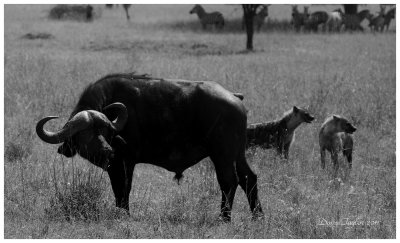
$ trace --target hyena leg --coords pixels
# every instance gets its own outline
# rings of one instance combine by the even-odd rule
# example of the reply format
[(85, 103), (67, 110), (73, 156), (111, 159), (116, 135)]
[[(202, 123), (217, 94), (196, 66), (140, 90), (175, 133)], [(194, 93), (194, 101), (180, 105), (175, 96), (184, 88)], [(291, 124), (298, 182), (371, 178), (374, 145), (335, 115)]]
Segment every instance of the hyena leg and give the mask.
[(325, 169), (325, 160), (326, 152), (324, 148), (321, 148), (320, 152), (321, 158), (321, 168), (324, 169)]
[(338, 153), (336, 151), (332, 151), (331, 156), (332, 161), (334, 165), (334, 176), (337, 177), (338, 170), (339, 168), (338, 157)]
[(285, 144), (283, 147), (283, 154), (285, 159), (288, 160), (289, 152), (289, 150), (291, 143), (287, 143), (289, 144)]
[(349, 164), (349, 167), (351, 170), (352, 166), (352, 149), (347, 149), (343, 151), (343, 154), (346, 158)]
[(284, 145), (282, 140), (280, 139), (282, 138), (277, 138), (278, 141), (275, 142), (276, 149), (279, 156), (283, 156), (284, 150)]
[(283, 152), (283, 147), (279, 145), (276, 147), (276, 151), (279, 156), (282, 156)]

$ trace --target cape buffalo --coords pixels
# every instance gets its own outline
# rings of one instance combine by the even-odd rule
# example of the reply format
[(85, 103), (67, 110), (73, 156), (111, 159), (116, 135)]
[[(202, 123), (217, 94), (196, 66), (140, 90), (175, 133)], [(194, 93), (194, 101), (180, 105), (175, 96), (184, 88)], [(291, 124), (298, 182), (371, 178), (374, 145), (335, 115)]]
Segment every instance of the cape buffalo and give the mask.
[(183, 171), (209, 156), (214, 164), (217, 177), (222, 193), (221, 218), (227, 221), (231, 219), (231, 209), (238, 183), (246, 194), (253, 216), (259, 217), (263, 215), (258, 195), (257, 178), (248, 165), (245, 156), (247, 115), (241, 99), (214, 82), (159, 79), (131, 73), (109, 75), (88, 86), (83, 92), (68, 121), (61, 130), (52, 133), (43, 128), (46, 122), (57, 117), (50, 116), (42, 119), (37, 123), (36, 132), (43, 141), (52, 144), (62, 143), (57, 152), (69, 158), (77, 154), (107, 171), (109, 175), (117, 206), (125, 209), (129, 212), (129, 196), (134, 168), (137, 163), (148, 163), (159, 166), (176, 173), (176, 179), (180, 178)]

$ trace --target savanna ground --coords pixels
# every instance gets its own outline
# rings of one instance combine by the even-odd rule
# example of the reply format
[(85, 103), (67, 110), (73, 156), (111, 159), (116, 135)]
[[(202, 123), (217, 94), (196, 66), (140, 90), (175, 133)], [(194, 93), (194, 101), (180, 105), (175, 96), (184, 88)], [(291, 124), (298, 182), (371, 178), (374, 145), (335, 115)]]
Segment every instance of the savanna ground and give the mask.
[[(122, 8), (102, 11), (102, 16), (91, 23), (49, 20), (47, 16), (51, 5), (5, 5), (5, 121), (4, 238), (395, 238), (396, 223), (395, 90), (395, 27), (393, 22), (390, 31), (382, 34), (366, 33), (315, 34), (295, 33), (288, 28), (291, 6), (275, 5), (270, 8), (270, 21), (260, 33), (255, 34), (255, 52), (244, 53), (245, 35), (240, 29), (241, 9), (237, 6), (219, 5), (205, 6), (206, 10), (216, 9), (221, 11), (227, 19), (226, 29), (221, 33), (211, 30), (202, 32), (196, 16), (187, 14), (193, 5), (168, 6), (142, 5), (131, 8), (131, 23), (126, 21)], [(198, 80), (215, 80), (230, 90), (244, 93), (249, 123), (276, 119), (294, 105), (307, 107), (316, 118), (314, 123), (300, 126), (290, 153), (290, 162), (285, 162), (275, 157), (274, 151), (257, 149), (248, 153), (248, 162), (258, 176), (259, 194), (265, 214), (264, 220), (252, 221), (247, 201), (242, 190), (237, 190), (233, 208), (233, 221), (229, 224), (218, 221), (220, 202), (220, 191), (211, 162), (207, 159), (185, 171), (183, 182), (179, 186), (172, 179), (173, 173), (151, 165), (139, 164), (134, 173), (133, 186), (130, 196), (131, 216), (114, 207), (114, 198), (107, 174), (80, 158), (67, 159), (55, 153), (57, 146), (43, 143), (35, 134), (35, 123), (45, 115), (60, 115), (62, 119), (50, 123), (47, 128), (55, 130), (64, 124), (85, 85), (109, 73), (132, 71), (151, 74), (158, 77)], [(330, 162), (324, 172), (320, 167), (318, 133), (321, 124), (329, 114), (345, 115), (357, 126), (353, 170), (346, 177), (346, 168), (341, 171), (342, 184), (333, 179)], [(50, 34), (51, 38), (31, 40), (24, 35), (39, 33)], [(310, 10), (333, 9), (337, 6), (312, 6)], [(364, 6), (359, 9), (368, 8), (378, 11), (378, 6)]]

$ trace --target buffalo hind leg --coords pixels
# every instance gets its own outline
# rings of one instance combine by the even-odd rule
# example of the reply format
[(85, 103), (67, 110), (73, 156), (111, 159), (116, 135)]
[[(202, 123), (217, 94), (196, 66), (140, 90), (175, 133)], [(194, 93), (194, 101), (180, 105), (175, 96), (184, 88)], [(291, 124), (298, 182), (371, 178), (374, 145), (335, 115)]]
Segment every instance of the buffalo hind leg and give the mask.
[(116, 206), (124, 209), (129, 213), (129, 196), (131, 188), (133, 172), (134, 170), (134, 165), (129, 165), (121, 160), (122, 161), (114, 161), (111, 167), (107, 171), (109, 175), (113, 191), (115, 196), (116, 202)]
[(238, 183), (237, 176), (235, 172), (235, 168), (234, 165), (233, 160), (231, 161), (212, 156), (211, 155), (211, 160), (213, 161), (215, 168), (218, 182), (220, 186), (222, 195), (221, 206), (221, 211), (220, 215), (221, 219), (225, 222), (229, 222), (231, 219), (231, 212), (234, 198)]
[(239, 179), (239, 184), (244, 191), (247, 197), (250, 207), (251, 211), (253, 214), (253, 219), (260, 218), (258, 217), (263, 217), (263, 213), (260, 201), (258, 196), (257, 179), (256, 174), (252, 171), (247, 162), (244, 154), (240, 154), (236, 162), (236, 166)]

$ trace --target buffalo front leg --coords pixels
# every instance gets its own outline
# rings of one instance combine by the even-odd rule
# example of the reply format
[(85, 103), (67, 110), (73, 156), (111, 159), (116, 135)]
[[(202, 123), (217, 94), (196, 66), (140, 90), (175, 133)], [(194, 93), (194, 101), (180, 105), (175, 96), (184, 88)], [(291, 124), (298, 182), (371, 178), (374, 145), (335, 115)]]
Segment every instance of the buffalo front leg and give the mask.
[(133, 171), (134, 171), (134, 164), (127, 164), (125, 161), (121, 160), (119, 161), (115, 161), (112, 165), (108, 170), (108, 172), (115, 197), (116, 201), (116, 206), (123, 209), (127, 210), (129, 215), (129, 196), (131, 188)]

